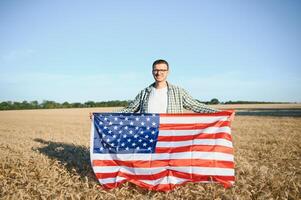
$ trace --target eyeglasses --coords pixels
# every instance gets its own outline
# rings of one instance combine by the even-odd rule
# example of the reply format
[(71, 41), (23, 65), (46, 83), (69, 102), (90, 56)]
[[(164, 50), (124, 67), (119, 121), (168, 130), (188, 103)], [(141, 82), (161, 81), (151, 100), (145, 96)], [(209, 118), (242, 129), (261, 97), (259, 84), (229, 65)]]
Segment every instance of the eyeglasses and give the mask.
[(153, 72), (156, 73), (160, 72), (164, 73), (168, 71), (167, 69), (154, 69)]

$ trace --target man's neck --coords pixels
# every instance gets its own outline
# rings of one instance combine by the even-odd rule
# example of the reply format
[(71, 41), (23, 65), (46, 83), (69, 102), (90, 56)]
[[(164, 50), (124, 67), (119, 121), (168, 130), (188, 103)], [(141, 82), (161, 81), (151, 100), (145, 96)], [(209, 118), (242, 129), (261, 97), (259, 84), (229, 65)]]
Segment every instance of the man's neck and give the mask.
[(163, 82), (156, 82), (155, 85), (156, 90), (157, 89), (161, 89), (167, 87), (167, 82), (165, 81)]

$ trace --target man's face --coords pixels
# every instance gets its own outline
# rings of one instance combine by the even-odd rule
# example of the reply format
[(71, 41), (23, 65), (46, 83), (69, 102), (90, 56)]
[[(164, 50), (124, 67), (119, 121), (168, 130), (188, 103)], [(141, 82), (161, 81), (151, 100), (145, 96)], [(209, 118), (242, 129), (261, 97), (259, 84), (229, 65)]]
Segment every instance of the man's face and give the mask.
[(168, 68), (166, 64), (158, 64), (153, 67), (153, 71), (152, 71), (154, 79), (157, 81), (155, 82), (165, 82), (167, 78), (168, 74), (169, 73)]

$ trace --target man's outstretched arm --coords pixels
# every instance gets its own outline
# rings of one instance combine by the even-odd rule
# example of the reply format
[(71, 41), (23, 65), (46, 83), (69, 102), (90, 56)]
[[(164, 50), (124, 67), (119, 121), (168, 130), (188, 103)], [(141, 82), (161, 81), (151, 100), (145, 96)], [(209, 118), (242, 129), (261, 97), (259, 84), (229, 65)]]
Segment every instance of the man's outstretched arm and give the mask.
[(220, 110), (212, 108), (202, 103), (201, 103), (192, 97), (188, 92), (183, 89), (182, 91), (183, 93), (183, 107), (188, 110), (191, 110), (198, 113), (215, 113), (220, 111)]

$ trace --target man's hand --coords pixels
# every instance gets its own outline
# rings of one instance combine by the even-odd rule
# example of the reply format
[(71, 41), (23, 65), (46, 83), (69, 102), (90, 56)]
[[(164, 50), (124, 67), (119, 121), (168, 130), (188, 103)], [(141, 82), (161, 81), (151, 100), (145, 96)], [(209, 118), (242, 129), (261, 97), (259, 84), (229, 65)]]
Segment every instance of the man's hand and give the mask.
[(90, 120), (92, 120), (92, 117), (93, 115), (90, 111), (89, 116)]

